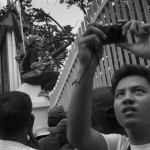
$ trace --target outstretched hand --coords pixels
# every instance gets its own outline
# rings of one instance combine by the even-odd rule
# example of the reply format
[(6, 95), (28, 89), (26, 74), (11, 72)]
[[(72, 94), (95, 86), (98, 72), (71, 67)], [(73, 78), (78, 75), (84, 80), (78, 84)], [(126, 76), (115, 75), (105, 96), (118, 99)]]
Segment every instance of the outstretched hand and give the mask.
[(141, 22), (132, 20), (128, 22), (123, 26), (122, 30), (122, 34), (125, 35), (126, 35), (129, 30), (134, 36), (135, 36), (137, 41), (136, 42), (132, 44), (126, 43), (117, 43), (116, 46), (118, 46), (127, 50), (139, 57), (146, 58), (146, 59), (150, 59), (150, 24), (145, 24)]
[(103, 48), (102, 44), (101, 39), (105, 39), (107, 38), (105, 34), (99, 29), (97, 28), (101, 25), (95, 22), (90, 24), (89, 24), (86, 31), (83, 35), (83, 36), (79, 38), (78, 42), (79, 48), (79, 59), (80, 63), (83, 68), (92, 67), (96, 67), (98, 65), (97, 58), (100, 60), (103, 56)]

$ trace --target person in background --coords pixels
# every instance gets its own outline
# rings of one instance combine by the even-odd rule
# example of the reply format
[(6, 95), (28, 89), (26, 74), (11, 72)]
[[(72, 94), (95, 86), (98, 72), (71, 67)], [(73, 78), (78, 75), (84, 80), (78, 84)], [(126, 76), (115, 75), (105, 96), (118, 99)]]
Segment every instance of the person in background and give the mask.
[(43, 63), (39, 62), (38, 55), (38, 51), (41, 50), (42, 46), (41, 38), (37, 35), (31, 35), (29, 38), (29, 47), (27, 52), (23, 58), (21, 64), (22, 73), (21, 71), (22, 81), (24, 83), (28, 83), (34, 85), (41, 85), (41, 90), (38, 96), (44, 96), (48, 97), (49, 96), (49, 92), (53, 89), (55, 85), (59, 75), (59, 72), (53, 71), (45, 72), (44, 70), (46, 66), (50, 64), (52, 60), (51, 59), (47, 62)]
[(59, 147), (58, 149), (63, 150), (74, 150), (74, 147), (72, 146), (71, 145), (68, 141), (67, 136), (67, 118), (63, 119), (56, 125), (58, 126), (50, 127), (49, 130), (51, 134), (55, 135), (58, 141)]
[(66, 116), (67, 118), (66, 113), (62, 105), (58, 105), (60, 106), (56, 106), (48, 110), (48, 126), (51, 127), (56, 126), (61, 120), (66, 118)]
[(40, 149), (38, 143), (33, 135), (32, 129), (33, 127), (34, 120), (34, 116), (35, 115), (31, 114), (32, 109), (32, 105), (30, 97), (25, 93), (17, 91), (11, 91), (13, 92), (8, 92), (0, 95), (0, 149), (3, 150), (31, 150)]
[(124, 135), (126, 135), (124, 128), (121, 126), (120, 125), (116, 119), (115, 113), (114, 110), (114, 105), (113, 107), (114, 99), (113, 94), (111, 92), (111, 87), (102, 86), (93, 90), (92, 95), (92, 111), (91, 124), (92, 128), (102, 133), (107, 134), (114, 133), (118, 133)]
[[(114, 107), (116, 118), (120, 125), (126, 130), (127, 136), (118, 134), (104, 134), (97, 131), (91, 128), (92, 102), (93, 78), (94, 77), (96, 68), (101, 60), (103, 56), (103, 47), (102, 40), (107, 40), (107, 35), (105, 35), (103, 31), (99, 29), (100, 24), (93, 22), (87, 26), (87, 29), (84, 34), (80, 37), (78, 41), (79, 51), (79, 60), (80, 66), (70, 103), (67, 115), (67, 133), (68, 139), (71, 144), (79, 149), (90, 150), (141, 150), (145, 150), (150, 149), (150, 121), (149, 117), (150, 113), (150, 70), (143, 66), (137, 65), (127, 65), (116, 71), (113, 77), (112, 82), (112, 91), (114, 98)], [(131, 52), (137, 56), (148, 59), (150, 59), (150, 24), (144, 24), (138, 21), (131, 20), (125, 24), (122, 28), (122, 34), (127, 36), (127, 32), (130, 31), (132, 35), (138, 39), (133, 44), (128, 42), (115, 44)]]
[[(64, 110), (63, 106), (59, 105), (61, 106), (56, 106), (48, 111), (48, 124), (49, 128), (56, 128), (57, 125), (61, 120), (66, 118), (66, 112)], [(40, 139), (39, 142), (40, 145), (43, 150), (58, 150), (60, 145), (59, 140), (56, 133), (55, 132), (51, 132), (49, 129), (50, 134), (45, 137)]]

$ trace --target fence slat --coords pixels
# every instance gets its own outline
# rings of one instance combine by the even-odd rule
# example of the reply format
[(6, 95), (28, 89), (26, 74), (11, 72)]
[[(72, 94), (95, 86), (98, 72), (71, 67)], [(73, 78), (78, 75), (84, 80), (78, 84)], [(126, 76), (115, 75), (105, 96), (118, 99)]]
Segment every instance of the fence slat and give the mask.
[(91, 13), (89, 9), (87, 10), (88, 22), (89, 24), (92, 20), (91, 17)]
[(104, 86), (107, 86), (107, 82), (106, 79), (104, 66), (103, 62), (103, 58), (101, 62), (100, 60), (100, 66), (99, 67), (101, 68), (102, 76), (102, 82)]
[(146, 19), (147, 22), (150, 23), (150, 15), (149, 8), (148, 7), (150, 7), (150, 6), (148, 6), (148, 5), (147, 0), (142, 0), (144, 11)]
[(82, 31), (83, 34), (85, 31), (85, 26), (83, 20), (81, 23)]
[(94, 16), (94, 10), (92, 2), (89, 7), (91, 13), (90, 14), (93, 19)]
[[(128, 0), (129, 8), (130, 16), (132, 20), (135, 20), (135, 17), (134, 8), (132, 4), (132, 1), (130, 0)], [(131, 54), (132, 64), (137, 64), (136, 60), (135, 55)], [(131, 34), (129, 33), (127, 34), (128, 40), (128, 41), (134, 43), (132, 41)]]
[(143, 21), (140, 7), (139, 0), (134, 0), (135, 6), (137, 7), (135, 7), (137, 15), (139, 21)]
[(131, 19), (135, 20), (135, 17), (134, 8), (132, 4), (132, 1), (131, 0), (127, 0), (127, 1), (129, 5), (129, 11), (131, 18)]
[(94, 12), (97, 12), (99, 6), (98, 5), (97, 1), (95, 0), (93, 0), (93, 2)]
[[(139, 21), (143, 21), (142, 14), (139, 2), (139, 0), (134, 0), (136, 8), (137, 17)], [(144, 59), (140, 58), (139, 57), (140, 63), (141, 65), (145, 65)], [(137, 41), (136, 38), (135, 40)]]
[(87, 16), (84, 16), (84, 20), (85, 30), (88, 24)]
[(112, 59), (112, 55), (110, 51), (110, 47), (107, 45), (106, 44), (106, 49), (105, 50), (107, 54), (108, 58), (109, 65), (111, 77), (112, 77), (112, 76), (114, 73), (114, 68)]
[(118, 0), (114, 0), (115, 4), (114, 7), (115, 5), (116, 15), (118, 20), (123, 19), (121, 18), (120, 9), (118, 4)]
[[(128, 19), (126, 10), (125, 6), (124, 1), (120, 0), (121, 7), (122, 9), (123, 19)], [(126, 64), (130, 64), (128, 52), (125, 50), (124, 51), (125, 56)]]
[[(106, 54), (106, 49), (104, 52), (104, 60), (105, 72), (107, 79), (107, 83), (109, 87), (111, 84), (111, 79), (109, 70), (109, 66)], [(105, 48), (106, 48), (106, 47), (105, 46)]]
[(97, 73), (99, 86), (102, 86), (102, 79), (100, 70), (99, 65), (96, 69), (96, 71)]
[(109, 6), (110, 14), (112, 22), (112, 24), (116, 24), (115, 13), (113, 8), (112, 3), (111, 1), (108, 2)]

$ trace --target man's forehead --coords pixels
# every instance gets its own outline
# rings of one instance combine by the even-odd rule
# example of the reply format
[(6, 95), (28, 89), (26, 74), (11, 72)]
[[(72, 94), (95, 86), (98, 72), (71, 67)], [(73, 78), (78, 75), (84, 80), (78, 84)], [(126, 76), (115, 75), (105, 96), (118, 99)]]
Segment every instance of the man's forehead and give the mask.
[(114, 91), (116, 91), (123, 88), (134, 86), (148, 86), (146, 85), (150, 86), (145, 77), (144, 77), (137, 75), (131, 75), (133, 76), (128, 76), (123, 78), (119, 81), (117, 87), (116, 85), (116, 90)]

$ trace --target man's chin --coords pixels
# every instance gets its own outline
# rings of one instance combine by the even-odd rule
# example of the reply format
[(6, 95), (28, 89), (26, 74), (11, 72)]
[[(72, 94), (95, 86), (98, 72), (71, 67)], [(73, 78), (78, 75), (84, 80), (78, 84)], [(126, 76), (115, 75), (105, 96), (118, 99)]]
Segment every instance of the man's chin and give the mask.
[(131, 120), (131, 118), (129, 119), (123, 120), (125, 121), (121, 124), (126, 128), (130, 128), (128, 129), (135, 128), (136, 128), (138, 124), (139, 123), (137, 119), (132, 118)]

